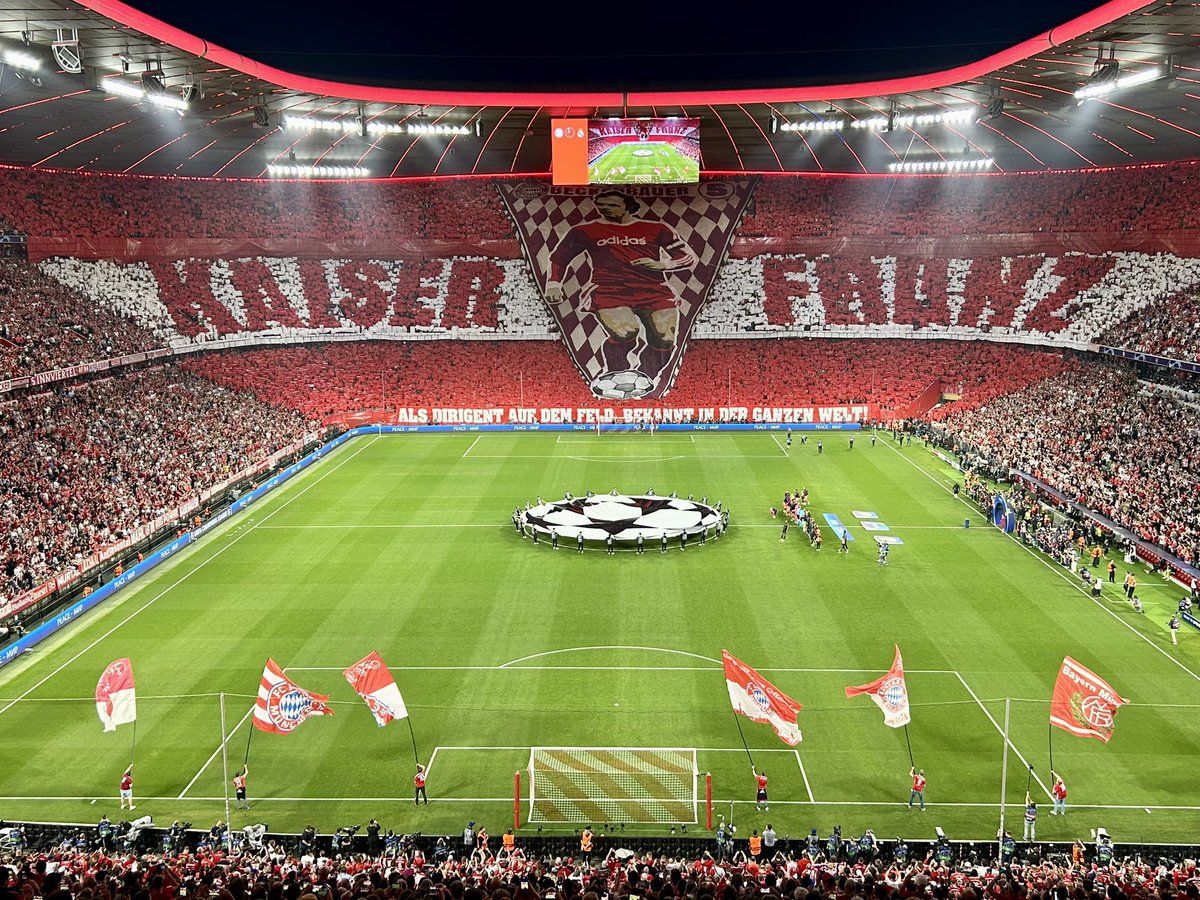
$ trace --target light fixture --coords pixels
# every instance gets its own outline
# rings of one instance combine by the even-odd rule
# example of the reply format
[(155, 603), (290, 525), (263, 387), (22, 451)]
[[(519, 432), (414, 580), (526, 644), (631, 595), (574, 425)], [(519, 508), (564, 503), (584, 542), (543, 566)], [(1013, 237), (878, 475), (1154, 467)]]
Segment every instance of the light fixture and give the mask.
[(141, 88), (133, 84), (113, 78), (103, 80), (102, 87), (110, 93), (130, 98), (134, 100), (147, 102), (160, 107), (174, 110), (180, 112), (186, 111), (188, 104), (183, 98), (169, 94), (149, 94)]
[(470, 130), (466, 125), (409, 123), (406, 130), (408, 134), (429, 135), (465, 135), (470, 134)]
[(970, 124), (975, 120), (976, 112), (969, 108), (958, 108), (926, 113), (880, 116), (855, 119), (849, 123), (851, 128), (878, 131), (889, 131), (898, 127), (913, 128), (921, 128), (932, 125), (941, 125)]
[(785, 132), (802, 132), (807, 133), (841, 131), (847, 124), (844, 119), (828, 119), (824, 120), (809, 120), (783, 123), (778, 129)]
[(56, 39), (50, 44), (55, 60), (64, 73), (73, 74), (82, 74), (83, 70), (82, 54), (76, 29), (70, 29), (68, 34), (67, 30), (62, 28), (56, 28)]
[(890, 163), (888, 167), (889, 172), (900, 174), (948, 173), (987, 171), (995, 165), (995, 160), (990, 157), (971, 158)]
[[(1116, 76), (1116, 62), (1103, 66), (1090, 78), (1088, 83), (1074, 93), (1075, 98), (1081, 103), (1086, 100), (1102, 96), (1117, 91), (1152, 82), (1162, 76), (1162, 70), (1156, 66), (1126, 76)], [(1102, 79), (1098, 76), (1111, 70), (1112, 74)]]
[(369, 170), (358, 166), (336, 166), (292, 164), (277, 164), (273, 163), (266, 166), (269, 176), (283, 178), (366, 178), (370, 176)]
[(4, 62), (17, 69), (32, 72), (41, 69), (41, 62), (37, 57), (30, 53), (18, 50), (4, 50), (3, 57)]

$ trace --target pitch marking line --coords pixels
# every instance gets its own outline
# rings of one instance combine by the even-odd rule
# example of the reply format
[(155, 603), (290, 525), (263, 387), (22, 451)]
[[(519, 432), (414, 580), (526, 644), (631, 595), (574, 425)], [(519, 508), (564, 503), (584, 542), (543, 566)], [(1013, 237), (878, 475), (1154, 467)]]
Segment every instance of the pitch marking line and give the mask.
[[(412, 796), (394, 797), (267, 797), (255, 796), (252, 803), (349, 803), (410, 802)], [(907, 801), (842, 801), (772, 800), (772, 805), (810, 807), (907, 807)], [(1146, 810), (1170, 812), (1200, 812), (1200, 806), (1129, 804), (1107, 805), (1073, 803), (1070, 810)], [(8, 802), (57, 801), (111, 801), (111, 794), (106, 795), (72, 796), (52, 795), (0, 796), (0, 801)], [(500, 797), (443, 797), (431, 799), (431, 804), (444, 803), (502, 803), (511, 808), (513, 796)], [(998, 804), (991, 802), (926, 802), (929, 808), (963, 808), (996, 809)], [(733, 804), (746, 807), (754, 805), (754, 800), (713, 797), (713, 805)], [(168, 796), (138, 796), (139, 802), (177, 802), (179, 798)], [(223, 803), (226, 798), (222, 796), (198, 796), (187, 798), (189, 802), (204, 802)], [(1005, 808), (1024, 809), (1024, 802), (1005, 802)]]
[(789, 456), (787, 449), (779, 442), (776, 436), (773, 433), (771, 436), (773, 440), (779, 448), (785, 457)]
[[(1027, 768), (1032, 772), (1032, 767), (1026, 758), (1009, 737), (1005, 736), (1003, 727), (998, 723), (959, 672), (955, 671), (954, 673), (960, 682), (989, 720), (1006, 741), (1008, 745)], [(1033, 776), (1048, 798), (1052, 798), (1052, 794), (1037, 773), (1033, 771)]]
[[(669, 437), (654, 436), (652, 439), (655, 445), (666, 443), (675, 444), (695, 444), (694, 435), (677, 435)], [(555, 443), (559, 445), (592, 445), (595, 434), (581, 440), (573, 439), (574, 435), (566, 435), (559, 433)], [(602, 438), (598, 438), (605, 444), (625, 444), (644, 445), (647, 437)]]
[[(389, 665), (390, 669), (397, 671), (494, 671), (527, 672), (561, 671), (565, 672), (582, 671), (680, 672), (722, 672), (721, 666), (607, 666), (601, 665), (581, 666), (407, 666)], [(806, 673), (813, 674), (851, 674), (878, 673), (878, 668), (847, 669), (842, 668), (759, 667), (760, 672)], [(307, 667), (290, 665), (286, 671), (301, 672), (344, 671), (344, 665)], [(907, 674), (954, 675), (954, 670), (905, 669)], [(967, 700), (914, 704), (922, 706), (947, 705), (972, 702)], [(1155, 704), (1137, 704), (1154, 708)], [(93, 698), (77, 698), (82, 701)]]
[(229, 733), (225, 735), (223, 740), (212, 754), (181, 792), (176, 799), (184, 799), (187, 793), (194, 785), (209, 766), (228, 744), (229, 739), (233, 736), (253, 713), (256, 705), (252, 705), (250, 708)]
[(466, 458), (470, 452), (475, 446), (482, 437), (484, 435), (479, 434), (463, 454), (463, 458)]
[(253, 525), (246, 529), (144, 604), (128, 616), (67, 660), (20, 695), (0, 709), (0, 715), (44, 684), (91, 650), (168, 593), (253, 531), (260, 525), (270, 519), (342, 466), (378, 440), (378, 434), (370, 441), (313, 480)]
[[(427, 776), (432, 772), (434, 759), (439, 751), (518, 751), (525, 752), (530, 751), (531, 747), (513, 746), (439, 746), (434, 749), (426, 769)], [(793, 754), (803, 779), (809, 803), (816, 803), (807, 774), (798, 750), (773, 748), (769, 749), (757, 749), (753, 752), (761, 754), (772, 753), (789, 753)], [(696, 753), (740, 753), (745, 751), (734, 748), (720, 748), (702, 747), (700, 748), (687, 748)], [(593, 748), (558, 748), (562, 749), (595, 749)], [(634, 748), (639, 749), (654, 750), (660, 748)]]
[[(1049, 562), (1041, 552), (1025, 545), (1013, 535), (1000, 532), (1002, 536), (1007, 538), (1027, 552), (1071, 586), (1075, 590), (1181, 669), (1199, 682), (1200, 675), (1189, 668), (1098, 600), (1090, 596), (1089, 592), (1083, 590), (1077, 582), (1062, 572), (1060, 567)], [(922, 467), (899, 452), (897, 448), (888, 444), (889, 448), (930, 480), (940, 484), (939, 480)], [(960, 495), (954, 497), (972, 510), (978, 510), (976, 506)]]

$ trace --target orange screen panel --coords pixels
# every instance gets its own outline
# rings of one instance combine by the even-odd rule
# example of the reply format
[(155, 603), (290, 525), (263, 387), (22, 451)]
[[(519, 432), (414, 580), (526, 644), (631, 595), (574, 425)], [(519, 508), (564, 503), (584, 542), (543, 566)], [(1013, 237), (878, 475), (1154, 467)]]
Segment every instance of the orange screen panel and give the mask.
[(586, 185), (588, 181), (588, 120), (584, 118), (577, 119), (551, 119), (552, 172), (552, 183), (556, 185)]

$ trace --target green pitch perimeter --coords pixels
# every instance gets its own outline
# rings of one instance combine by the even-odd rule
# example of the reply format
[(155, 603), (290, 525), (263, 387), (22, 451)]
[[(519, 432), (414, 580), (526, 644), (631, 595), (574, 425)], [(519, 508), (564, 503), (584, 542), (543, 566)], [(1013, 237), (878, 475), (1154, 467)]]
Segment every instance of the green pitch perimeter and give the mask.
[(699, 181), (699, 166), (667, 143), (639, 143), (618, 144), (589, 166), (589, 178), (592, 183), (613, 184), (691, 183)]
[[(790, 449), (770, 434), (660, 434), (414, 435), (358, 438), (325, 460), (0, 676), (0, 818), (94, 822), (103, 811), (116, 819), (118, 778), (129, 760), (133, 728), (102, 734), (92, 698), (99, 672), (115, 657), (132, 658), (139, 696), (135, 780), (138, 813), (208, 825), (224, 813), (218, 693), (226, 692), (231, 773), (246, 753), (248, 714), (266, 657), (272, 656), (305, 687), (332, 695), (336, 716), (308, 721), (289, 737), (256, 733), (250, 748), (250, 813), (234, 813), (235, 826), (261, 820), (282, 831), (363, 823), (373, 815), (397, 831), (456, 832), (471, 818), (497, 833), (512, 822), (513, 772), (526, 768), (531, 745), (696, 748), (699, 768), (712, 771), (718, 808), (745, 829), (772, 823), (781, 835), (872, 828), (881, 835), (992, 837), (999, 818), (1004, 697), (1013, 697), (1006, 801), (1017, 834), (1030, 761), (1037, 770), (1031, 789), (1044, 803), (1038, 837), (1069, 840), (1104, 825), (1117, 841), (1192, 840), (1200, 827), (1194, 763), (1200, 739), (1200, 636), (1185, 631), (1176, 650), (1163, 627), (1178, 590), (1147, 582), (1145, 617), (1131, 613), (1114, 585), (1095, 603), (1056, 567), (989, 527), (947, 489), (953, 474), (923, 449), (860, 436), (853, 451), (837, 433)], [(669, 554), (559, 550), (518, 538), (508, 520), (515, 503), (613, 488), (720, 498), (732, 511), (731, 529), (723, 539)], [(1047, 743), (1050, 684), (1065, 653), (1107, 676), (1133, 704), (1121, 710), (1110, 745), (1054, 732), (1054, 763), (1071, 788), (1068, 817), (1049, 816)], [(803, 741), (794, 753), (761, 724), (743, 723), (755, 761), (770, 777), (770, 815), (755, 813), (752, 781), (717, 661), (724, 646), (802, 702)], [(783, 544), (767, 509), (787, 490), (808, 486), (815, 515), (872, 510), (904, 541), (880, 570), (869, 534), (856, 524), (848, 557), (829, 534), (819, 555), (794, 530)], [(410, 799), (413, 751), (403, 722), (379, 730), (340, 672), (372, 649), (390, 664), (408, 704), (422, 760), (431, 763), (430, 805), (415, 810)], [(867, 698), (844, 699), (843, 686), (870, 680), (890, 665), (894, 640), (904, 653), (913, 708), (911, 749), (929, 776), (927, 813), (907, 810), (909, 759), (903, 732), (890, 730)]]

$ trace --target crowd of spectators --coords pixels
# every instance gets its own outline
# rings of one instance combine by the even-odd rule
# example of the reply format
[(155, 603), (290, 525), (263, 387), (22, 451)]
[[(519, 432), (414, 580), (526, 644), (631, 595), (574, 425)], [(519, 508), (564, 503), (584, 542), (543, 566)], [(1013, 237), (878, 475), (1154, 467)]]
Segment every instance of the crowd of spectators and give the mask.
[(663, 851), (612, 849), (605, 854), (525, 853), (519, 837), (512, 847), (468, 854), (442, 838), (430, 849), (407, 847), (396, 855), (293, 853), (268, 843), (260, 854), (234, 856), (223, 850), (204, 849), (172, 855), (56, 849), (40, 853), (18, 852), (0, 856), (0, 899), (11, 900), (169, 900), (198, 897), (220, 900), (406, 900), (413, 897), (440, 900), (591, 900), (624, 898), (710, 900), (817, 900), (906, 900), (910, 898), (969, 900), (1164, 900), (1200, 897), (1195, 860), (1130, 855), (1105, 861), (1079, 843), (1062, 855), (1016, 854), (999, 866), (987, 859), (944, 857), (934, 849), (925, 859), (898, 852), (827, 856), (822, 852), (787, 852), (778, 848), (753, 857), (743, 845), (731, 854), (706, 850), (702, 844)]
[[(305, 184), (151, 178), (8, 169), (0, 189), (0, 214), (25, 233), (55, 237), (86, 235), (122, 237), (381, 239), (420, 237), (451, 240), (513, 238), (513, 229), (491, 181), (450, 179), (425, 182), (316, 183)], [(1200, 228), (1200, 170), (1193, 161), (1155, 167), (1092, 172), (893, 179), (883, 191), (878, 179), (835, 176), (765, 178), (757, 190), (752, 214), (744, 218), (739, 232), (746, 236), (915, 235), (1096, 231), (1098, 222), (1114, 232)]]
[[(238, 391), (250, 391), (266, 402), (282, 403), (316, 419), (363, 410), (420, 407), (596, 406), (597, 402), (558, 342), (414, 341), (410, 342), (338, 343), (200, 355), (181, 361), (182, 368)], [(707, 340), (690, 342), (674, 387), (660, 403), (642, 402), (639, 406), (693, 407), (873, 404), (904, 414), (909, 404), (929, 385), (940, 380), (968, 406), (976, 406), (1063, 369), (1062, 353), (1016, 345), (947, 341), (848, 341), (786, 338), (769, 340)]]
[(1099, 344), (1168, 357), (1173, 359), (1200, 362), (1200, 297), (1191, 291), (1180, 295), (1173, 295), (1146, 306), (1137, 313), (1104, 333), (1099, 339)]
[(96, 304), (33, 266), (18, 261), (0, 261), (0, 380), (47, 371), (85, 361), (106, 359), (162, 345), (150, 331), (140, 326), (132, 314), (124, 317), (105, 306)]
[(400, 240), (416, 237), (440, 240), (512, 239), (513, 229), (492, 183), (451, 179), (434, 182), (373, 182), (366, 184), (319, 182), (307, 184), (155, 178), (7, 169), (0, 184), (0, 214), (27, 234), (50, 237), (131, 237), (307, 239)]
[(1200, 474), (1200, 409), (1180, 402), (1173, 394), (1143, 386), (1133, 373), (1099, 364), (1071, 366), (1061, 373), (973, 408), (947, 407), (933, 412), (958, 441), (1000, 464), (1032, 475), (1081, 505), (1098, 513), (1193, 565), (1200, 559)]
[(754, 213), (743, 220), (742, 235), (823, 237), (832, 234), (887, 235), (935, 235), (1119, 230), (1188, 229), (1200, 227), (1200, 212), (1195, 201), (1200, 197), (1200, 169), (1194, 161), (1157, 167), (1092, 172), (891, 179), (882, 190), (879, 179), (832, 176), (811, 178), (766, 178), (756, 194)]
[(304, 417), (165, 365), (90, 382), (68, 385), (51, 392), (26, 396), (0, 407), (0, 443), (6, 450), (0, 458), (0, 558), (0, 604), (141, 527), (207, 487), (300, 439), (307, 429)]

